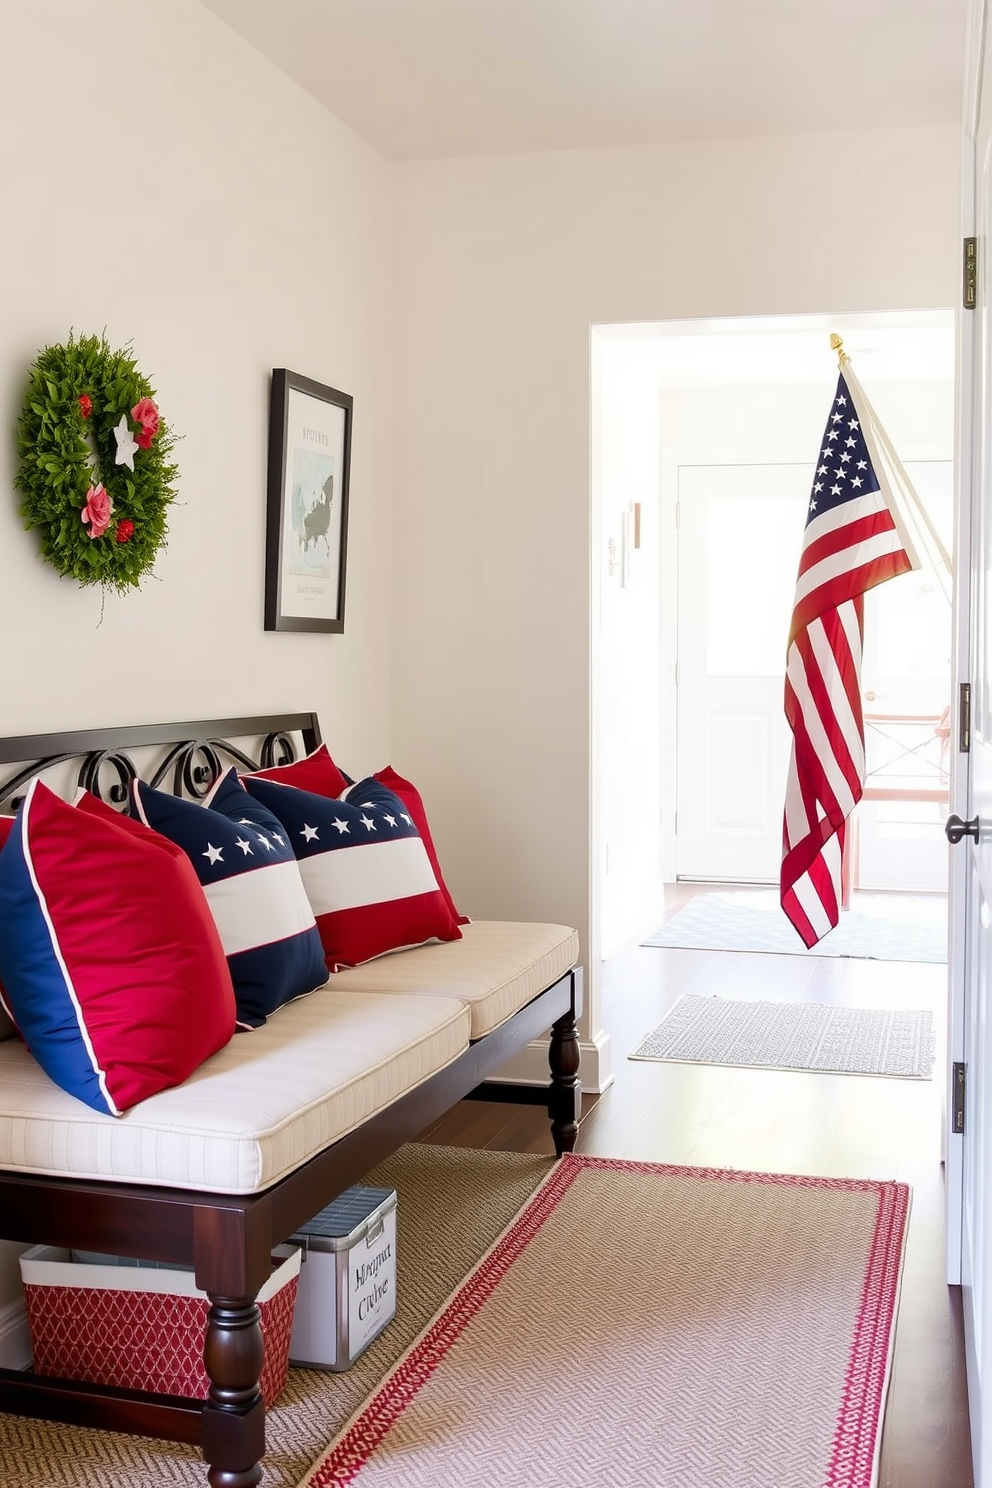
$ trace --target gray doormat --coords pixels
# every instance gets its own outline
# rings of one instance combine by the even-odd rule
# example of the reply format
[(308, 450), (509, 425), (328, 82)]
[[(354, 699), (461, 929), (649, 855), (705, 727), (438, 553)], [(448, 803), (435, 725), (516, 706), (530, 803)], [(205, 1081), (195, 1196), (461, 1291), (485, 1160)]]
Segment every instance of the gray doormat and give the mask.
[(890, 1011), (808, 1003), (802, 1004), (735, 1000), (686, 994), (628, 1058), (635, 1059), (924, 1079), (931, 1079), (936, 1049), (932, 1014), (929, 1010)]
[(808, 951), (782, 910), (776, 890), (751, 889), (700, 893), (642, 942), (644, 946), (795, 954), (803, 956), (829, 956), (936, 963), (947, 961), (947, 897), (942, 895), (854, 892), (850, 909), (842, 912), (839, 925)]

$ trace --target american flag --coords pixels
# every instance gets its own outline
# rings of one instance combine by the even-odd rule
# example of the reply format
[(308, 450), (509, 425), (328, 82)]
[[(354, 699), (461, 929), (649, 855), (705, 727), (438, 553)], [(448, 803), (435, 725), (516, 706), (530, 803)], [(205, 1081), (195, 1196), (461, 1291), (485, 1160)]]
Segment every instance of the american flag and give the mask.
[(842, 860), (847, 822), (862, 794), (866, 772), (860, 678), (863, 632), (863, 596), (868, 589), (920, 565), (897, 512), (873, 436), (870, 418), (863, 419), (842, 371), (822, 444), (810, 498), (789, 638), (784, 709), (793, 737), (785, 804), (780, 888), (782, 908), (809, 949), (839, 922)]

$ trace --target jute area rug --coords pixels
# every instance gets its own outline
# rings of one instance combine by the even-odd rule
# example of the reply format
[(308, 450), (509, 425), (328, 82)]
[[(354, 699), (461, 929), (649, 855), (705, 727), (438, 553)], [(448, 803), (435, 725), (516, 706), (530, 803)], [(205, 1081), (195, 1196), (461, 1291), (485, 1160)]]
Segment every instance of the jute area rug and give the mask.
[(305, 1488), (356, 1484), (358, 1488), (602, 1488), (712, 1488), (720, 1483), (764, 1488), (867, 1488), (876, 1478), (879, 1436), (893, 1335), (908, 1204), (905, 1185), (678, 1168), (608, 1159), (565, 1157), (434, 1321), (304, 1480)]
[[(397, 1192), (397, 1316), (346, 1374), (291, 1369), (288, 1386), (268, 1415), (264, 1488), (294, 1488), (320, 1453), (502, 1231), (553, 1166), (552, 1158), (409, 1144), (363, 1180), (372, 1185), (394, 1187)], [(198, 1450), (179, 1444), (95, 1430), (91, 1431), (0, 1415), (0, 1485), (12, 1488), (205, 1488), (205, 1470)]]
[(928, 1010), (893, 1011), (818, 1004), (750, 1001), (684, 994), (666, 1016), (629, 1056), (633, 1059), (924, 1079), (931, 1079), (935, 1053), (934, 1015)]
[(840, 923), (809, 951), (781, 910), (777, 890), (747, 889), (699, 893), (641, 943), (652, 947), (720, 950), (938, 963), (947, 961), (947, 895), (854, 892), (850, 909), (841, 912)]

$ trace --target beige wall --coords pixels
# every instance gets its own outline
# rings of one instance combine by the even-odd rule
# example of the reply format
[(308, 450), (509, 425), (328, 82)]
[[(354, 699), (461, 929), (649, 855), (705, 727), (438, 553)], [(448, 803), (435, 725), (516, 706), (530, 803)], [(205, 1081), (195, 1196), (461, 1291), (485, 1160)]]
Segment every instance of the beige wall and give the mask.
[[(387, 165), (193, 0), (36, 0), (0, 5), (0, 127), (4, 220), (0, 283), (0, 405), (9, 431), (20, 406), (28, 366), (43, 345), (103, 329), (114, 346), (132, 341), (139, 365), (156, 387), (163, 413), (183, 436), (177, 450), (182, 480), (167, 553), (138, 594), (107, 598), (102, 620), (100, 590), (82, 591), (41, 564), (15, 513), (12, 435), (0, 440), (0, 632), (5, 639), (0, 734), (316, 707), (341, 762), (385, 762), (390, 726), (389, 181)], [(261, 630), (268, 379), (273, 366), (284, 366), (354, 394), (355, 408), (346, 632), (343, 636), (266, 634)], [(0, 1245), (0, 1359), (16, 1361), (21, 1335), (10, 1333), (5, 1305), (19, 1294), (11, 1250)]]
[(589, 862), (598, 857), (590, 801), (590, 544), (598, 541), (598, 513), (590, 514), (590, 325), (597, 323), (837, 309), (853, 311), (949, 305), (958, 297), (958, 135), (953, 129), (799, 137), (405, 164), (395, 169), (395, 551), (394, 748), (429, 791), (449, 879), (470, 913), (565, 920), (581, 928), (587, 965), (597, 970), (595, 915), (590, 916)]
[[(0, 632), (6, 637), (0, 732), (242, 714), (245, 710), (316, 707), (344, 762), (387, 753), (390, 706), (388, 685), (368, 686), (368, 675), (388, 676), (390, 647), (389, 386), (389, 174), (384, 162), (194, 0), (34, 1), (0, 6), (0, 133), (3, 139), (4, 230), (0, 282), (0, 401), (8, 428), (22, 399), (27, 367), (42, 346), (78, 333), (105, 333), (115, 347), (132, 341), (137, 362), (156, 387), (163, 413), (179, 433), (180, 489), (167, 552), (138, 594), (107, 597), (102, 622), (100, 589), (82, 590), (38, 561), (34, 537), (21, 531), (13, 499), (0, 500)], [(261, 629), (268, 379), (273, 366), (287, 367), (355, 395), (346, 635), (268, 635)], [(12, 440), (0, 440), (0, 488), (9, 493), (13, 469)]]

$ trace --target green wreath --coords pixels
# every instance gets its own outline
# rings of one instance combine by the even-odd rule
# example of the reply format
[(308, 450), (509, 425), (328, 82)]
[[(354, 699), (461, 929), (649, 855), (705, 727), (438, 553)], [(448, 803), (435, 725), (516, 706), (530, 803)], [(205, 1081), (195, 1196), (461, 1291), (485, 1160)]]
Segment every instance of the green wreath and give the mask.
[(151, 386), (126, 351), (112, 351), (104, 337), (71, 337), (65, 345), (45, 347), (34, 363), (17, 429), (19, 464), (14, 486), (24, 495), (19, 511), (26, 529), (39, 531), (42, 557), (63, 574), (85, 585), (97, 583), (123, 592), (137, 586), (167, 541), (167, 509), (175, 499), (176, 466), (169, 460), (176, 438), (160, 416)]

